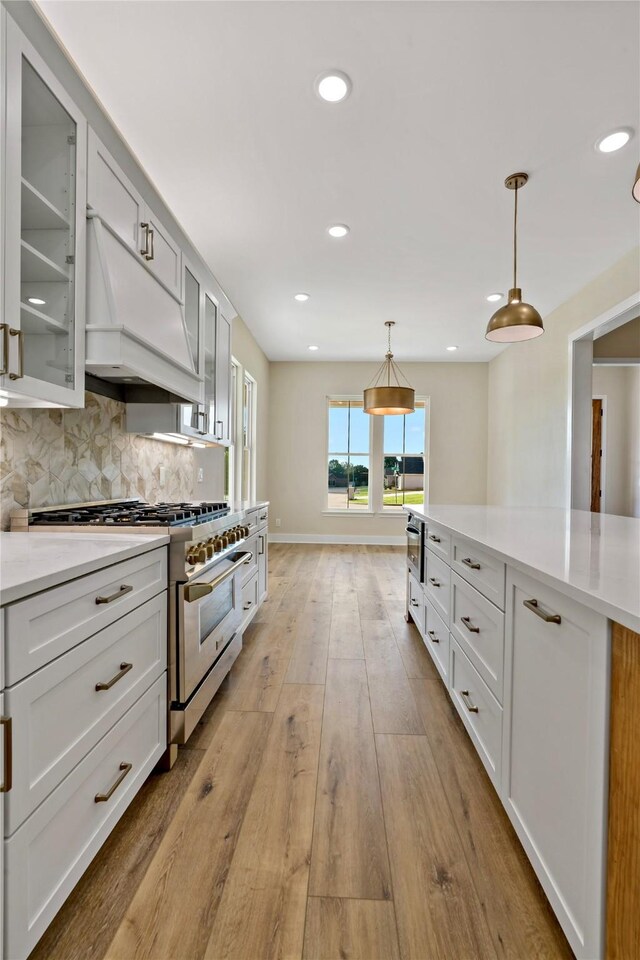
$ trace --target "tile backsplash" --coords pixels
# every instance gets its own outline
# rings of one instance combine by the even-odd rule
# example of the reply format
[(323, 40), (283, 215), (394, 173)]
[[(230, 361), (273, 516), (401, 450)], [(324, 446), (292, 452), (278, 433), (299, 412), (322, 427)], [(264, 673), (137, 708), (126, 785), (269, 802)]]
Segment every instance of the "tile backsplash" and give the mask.
[[(72, 410), (0, 409), (0, 526), (4, 531), (9, 528), (11, 510), (19, 506), (42, 506), (125, 497), (137, 497), (149, 501), (194, 499), (194, 455), (191, 449), (127, 433), (124, 429), (125, 405), (121, 402), (91, 393), (85, 393), (85, 408)], [(160, 467), (164, 467), (164, 483), (160, 483)]]

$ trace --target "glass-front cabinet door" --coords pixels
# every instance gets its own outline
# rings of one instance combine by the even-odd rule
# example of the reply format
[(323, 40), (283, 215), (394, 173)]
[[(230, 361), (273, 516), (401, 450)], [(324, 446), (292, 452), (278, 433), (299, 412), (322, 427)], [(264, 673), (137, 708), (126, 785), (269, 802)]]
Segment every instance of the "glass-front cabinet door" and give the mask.
[(86, 120), (11, 18), (7, 16), (6, 99), (6, 220), (2, 324), (0, 328), (0, 388), (10, 404), (40, 406), (84, 406), (84, 321), (86, 190)]
[(204, 371), (205, 405), (207, 431), (211, 440), (218, 440), (216, 425), (216, 339), (218, 315), (218, 308), (216, 303), (209, 295), (205, 293), (204, 322)]
[[(201, 318), (202, 314), (201, 303), (201, 285), (189, 267), (185, 265), (184, 270), (184, 318), (194, 372), (199, 373), (201, 369), (202, 335)], [(205, 434), (205, 410), (203, 404), (186, 404), (181, 407), (182, 425), (182, 431), (197, 436)]]

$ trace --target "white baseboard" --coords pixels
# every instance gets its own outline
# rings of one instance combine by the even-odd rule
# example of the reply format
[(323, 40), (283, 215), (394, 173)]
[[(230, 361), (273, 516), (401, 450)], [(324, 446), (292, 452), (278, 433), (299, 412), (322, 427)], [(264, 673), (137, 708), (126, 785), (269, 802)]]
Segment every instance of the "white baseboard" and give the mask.
[(406, 545), (405, 537), (399, 536), (367, 535), (326, 534), (269, 533), (269, 543), (297, 543), (326, 544), (401, 545)]

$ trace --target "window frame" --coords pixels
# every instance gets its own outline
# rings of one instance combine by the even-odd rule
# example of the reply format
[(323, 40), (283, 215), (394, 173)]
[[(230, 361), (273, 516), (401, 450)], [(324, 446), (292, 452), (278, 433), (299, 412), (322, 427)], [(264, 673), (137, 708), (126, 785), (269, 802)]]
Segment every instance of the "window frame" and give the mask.
[[(369, 495), (368, 508), (342, 508), (328, 507), (328, 497), (327, 472), (330, 453), (336, 453), (329, 450), (329, 417), (330, 403), (338, 401), (362, 403), (362, 395), (332, 394), (326, 396), (326, 435), (324, 465), (325, 477), (322, 514), (340, 516), (368, 516), (397, 518), (403, 514), (404, 505), (384, 507), (384, 416), (370, 415), (369, 434), (369, 453), (358, 454), (352, 451), (353, 456), (369, 456)], [(430, 397), (421, 395), (416, 397), (416, 402), (424, 404), (425, 416), (424, 459), (424, 506), (428, 506), (430, 490)]]
[[(421, 455), (401, 452), (384, 451), (384, 416), (380, 416), (381, 423), (382, 463), (380, 510), (385, 515), (397, 515), (403, 511), (405, 504), (389, 505), (384, 505), (384, 461), (386, 457), (404, 458), (409, 457), (417, 457)], [(423, 451), (422, 455), (424, 464), (423, 505), (428, 504), (428, 447), (429, 411), (427, 399), (416, 397), (415, 401), (416, 405), (422, 405), (425, 412), (425, 426), (423, 440)], [(406, 427), (406, 418), (403, 423)], [(403, 438), (406, 446), (406, 437)], [(404, 419), (408, 415), (402, 415)], [(403, 473), (403, 477), (407, 475)]]
[[(367, 458), (369, 463), (368, 502), (366, 507), (349, 507), (348, 494), (347, 495), (347, 505), (343, 507), (328, 507), (328, 484), (325, 497), (324, 513), (342, 515), (346, 514), (355, 515), (369, 515), (373, 513), (371, 502), (372, 443), (373, 425), (369, 422), (369, 450), (360, 452), (349, 450), (342, 453), (329, 449), (330, 431), (330, 417), (329, 413), (332, 403), (356, 403), (363, 407), (362, 395), (331, 395), (326, 397), (326, 444), (325, 471), (328, 471), (329, 458), (332, 454), (346, 457), (349, 464), (352, 457)], [(347, 489), (349, 484), (347, 476)]]

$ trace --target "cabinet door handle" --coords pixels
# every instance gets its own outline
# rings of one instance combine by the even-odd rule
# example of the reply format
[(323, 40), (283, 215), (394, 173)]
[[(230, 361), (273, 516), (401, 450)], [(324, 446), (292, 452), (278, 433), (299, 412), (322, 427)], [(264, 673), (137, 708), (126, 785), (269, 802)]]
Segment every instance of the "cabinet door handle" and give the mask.
[(122, 662), (120, 665), (120, 670), (107, 682), (97, 682), (94, 689), (97, 691), (109, 690), (113, 686), (133, 668), (133, 663)]
[(478, 713), (479, 711), (478, 707), (473, 704), (469, 697), (470, 697), (469, 690), (461, 690), (460, 692), (466, 707), (468, 711), (474, 713)]
[(252, 605), (252, 601), (249, 601), (245, 603), (243, 607), (244, 610), (248, 610), (251, 606)]
[(472, 625), (469, 617), (464, 617), (460, 617), (462, 622), (468, 631), (472, 633), (479, 633), (480, 629), (476, 626)]
[(267, 519), (267, 515), (266, 513), (262, 515), (261, 514), (260, 521), (265, 520)]
[[(215, 435), (216, 439), (223, 439), (224, 425), (224, 421), (220, 420), (215, 420), (216, 428)], [(218, 438), (218, 432), (217, 428), (219, 423), (220, 425), (220, 435)]]
[(121, 772), (120, 775), (106, 793), (97, 793), (94, 798), (94, 803), (104, 802), (108, 801), (116, 790), (120, 785), (131, 770), (132, 768), (132, 763), (126, 762), (121, 762), (119, 768)]
[(430, 638), (433, 643), (439, 643), (440, 641), (433, 630), (428, 630), (428, 634)]
[(544, 621), (548, 623), (561, 624), (561, 616), (557, 614), (549, 614), (541, 610), (536, 599), (532, 599), (523, 601), (523, 605), (534, 613)]
[(441, 542), (441, 538), (440, 538), (435, 535), (429, 535), (429, 539), (434, 542), (439, 543)]
[(145, 222), (141, 222), (140, 225), (143, 230), (145, 230), (145, 235), (144, 248), (140, 249), (140, 253), (145, 259), (149, 260), (149, 234), (150, 232), (149, 223)]
[(461, 563), (473, 570), (481, 570), (481, 565), (470, 558), (462, 558)]
[(3, 322), (0, 326), (0, 330), (2, 331), (3, 351), (3, 360), (2, 367), (0, 370), (0, 376), (6, 375), (8, 371), (9, 355), (9, 325)]
[(432, 585), (436, 587), (440, 587), (441, 583), (437, 581), (437, 579), (430, 577), (428, 582), (432, 583)]
[(413, 599), (410, 600), (411, 605), (415, 606), (419, 606), (419, 602), (417, 600)]
[(154, 230), (149, 228), (148, 236), (149, 234), (150, 248), (149, 252), (146, 258), (149, 262), (150, 261), (154, 260)]
[(3, 782), (0, 788), (0, 793), (5, 793), (10, 791), (12, 787), (12, 718), (7, 716), (0, 716), (0, 724), (4, 727), (3, 745), (4, 763), (3, 778)]
[(259, 540), (260, 538), (260, 546), (258, 554), (259, 556), (264, 555), (264, 536), (260, 534)]
[(22, 330), (11, 328), (9, 328), (9, 336), (18, 336), (18, 353), (19, 373), (9, 373), (10, 380), (16, 380), (24, 377), (24, 334)]
[(133, 586), (124, 584), (119, 589), (119, 590), (108, 596), (97, 596), (95, 600), (95, 604), (107, 604), (133, 591)]

